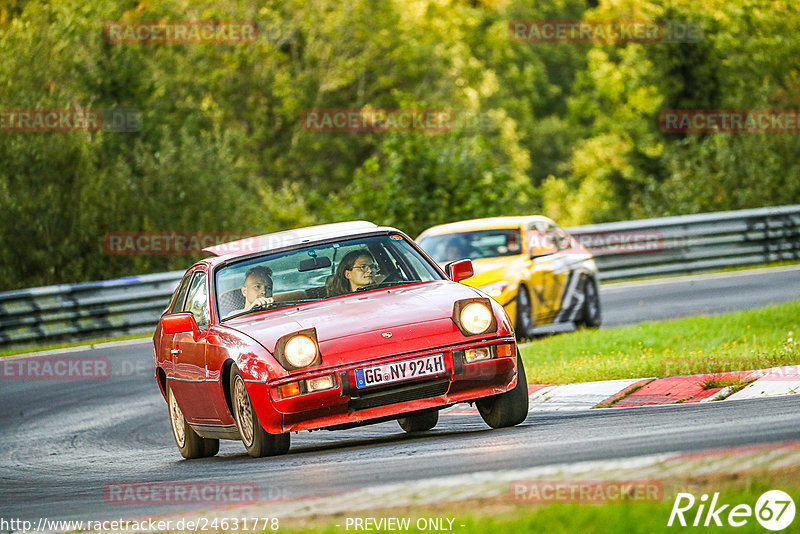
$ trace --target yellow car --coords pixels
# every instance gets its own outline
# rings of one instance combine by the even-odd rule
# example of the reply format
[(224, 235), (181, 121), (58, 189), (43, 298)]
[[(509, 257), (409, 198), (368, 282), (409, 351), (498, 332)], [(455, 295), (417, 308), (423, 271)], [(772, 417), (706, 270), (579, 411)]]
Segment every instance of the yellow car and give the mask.
[(596, 264), (591, 254), (576, 240), (549, 218), (542, 216), (516, 216), (468, 220), (431, 227), (418, 236), (417, 242), (435, 261), (443, 266), (453, 261), (467, 258), (473, 261), (475, 275), (463, 282), (481, 290), (502, 304), (514, 324), (518, 338), (530, 338), (538, 334), (570, 330), (578, 326), (597, 327), (602, 322), (598, 288)]

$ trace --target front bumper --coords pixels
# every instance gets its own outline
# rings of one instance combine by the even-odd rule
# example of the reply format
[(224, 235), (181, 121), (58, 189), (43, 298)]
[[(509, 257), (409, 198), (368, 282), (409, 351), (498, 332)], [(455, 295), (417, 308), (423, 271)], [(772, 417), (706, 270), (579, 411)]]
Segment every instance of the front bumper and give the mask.
[[(506, 392), (516, 385), (516, 345), (513, 337), (504, 337), (400, 355), (299, 375), (266, 383), (250, 382), (248, 388), (258, 417), (267, 432), (274, 433), (364, 424), (372, 420), (381, 420), (420, 410), (441, 408), (454, 404)], [(391, 384), (360, 389), (356, 387), (355, 369), (421, 357), (438, 353), (444, 354), (445, 371), (438, 375), (397, 382)], [(334, 388), (282, 399), (278, 392), (278, 387), (289, 382), (333, 374), (337, 383)], [(465, 349), (492, 345), (494, 356), (490, 359), (467, 364), (463, 356)], [(509, 356), (498, 356), (498, 345), (511, 346), (499, 351)]]

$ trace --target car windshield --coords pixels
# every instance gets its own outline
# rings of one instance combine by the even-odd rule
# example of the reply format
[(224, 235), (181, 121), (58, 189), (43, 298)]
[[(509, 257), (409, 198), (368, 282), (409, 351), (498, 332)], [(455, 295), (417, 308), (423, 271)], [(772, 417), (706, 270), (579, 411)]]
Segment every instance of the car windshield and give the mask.
[(461, 259), (478, 259), (516, 255), (522, 253), (520, 229), (495, 229), (437, 235), (429, 236), (422, 239), (419, 244), (435, 261), (442, 264)]
[[(305, 246), (288, 251), (261, 256), (221, 267), (215, 274), (215, 289), (220, 317), (224, 320), (265, 309), (291, 306), (356, 292), (427, 281), (444, 279), (434, 266), (411, 244), (400, 234), (387, 234)], [(259, 297), (273, 301), (259, 306), (253, 306)]]

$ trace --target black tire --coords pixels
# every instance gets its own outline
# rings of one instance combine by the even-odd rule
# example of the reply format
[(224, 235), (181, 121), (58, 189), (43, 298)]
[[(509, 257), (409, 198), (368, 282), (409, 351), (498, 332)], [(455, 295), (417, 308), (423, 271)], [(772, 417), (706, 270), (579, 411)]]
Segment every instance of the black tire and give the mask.
[(433, 411), (430, 411), (413, 414), (400, 418), (397, 420), (401, 428), (408, 433), (421, 432), (433, 429), (438, 422), (439, 413), (437, 409)]
[(525, 285), (520, 283), (517, 294), (517, 300), (515, 324), (515, 331), (517, 339), (520, 341), (533, 338), (534, 322), (532, 312), (532, 306), (529, 294)]
[(263, 429), (254, 410), (242, 376), (237, 367), (233, 366), (231, 372), (230, 384), (231, 400), (234, 416), (241, 439), (249, 455), (254, 458), (284, 454), (290, 449), (290, 433), (270, 434)]
[(518, 352), (517, 361), (517, 384), (513, 389), (501, 394), (477, 400), (476, 405), (483, 420), (492, 428), (500, 428), (514, 426), (523, 422), (527, 418), (529, 402), (526, 377), (521, 358)]
[(580, 324), (589, 328), (597, 328), (601, 325), (602, 317), (598, 288), (596, 279), (592, 277), (587, 279), (584, 285), (584, 302), (581, 317)]
[(186, 421), (176, 401), (174, 394), (167, 383), (167, 399), (173, 436), (177, 446), (181, 454), (184, 458), (190, 459), (214, 456), (219, 450), (219, 440), (215, 439), (203, 438), (196, 433)]

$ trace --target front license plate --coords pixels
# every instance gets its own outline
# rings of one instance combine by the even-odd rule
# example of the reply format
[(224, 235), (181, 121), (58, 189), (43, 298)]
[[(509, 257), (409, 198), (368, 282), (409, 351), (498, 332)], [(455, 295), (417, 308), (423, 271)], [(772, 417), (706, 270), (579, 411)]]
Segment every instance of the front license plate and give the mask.
[(440, 353), (413, 359), (398, 361), (380, 365), (355, 369), (357, 387), (361, 388), (401, 381), (420, 377), (436, 375), (445, 373), (444, 354)]

